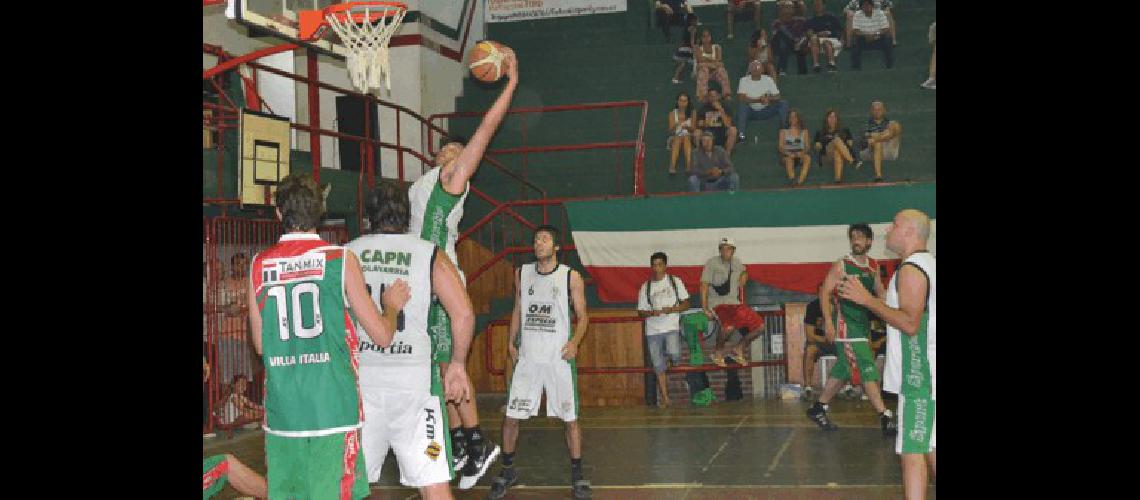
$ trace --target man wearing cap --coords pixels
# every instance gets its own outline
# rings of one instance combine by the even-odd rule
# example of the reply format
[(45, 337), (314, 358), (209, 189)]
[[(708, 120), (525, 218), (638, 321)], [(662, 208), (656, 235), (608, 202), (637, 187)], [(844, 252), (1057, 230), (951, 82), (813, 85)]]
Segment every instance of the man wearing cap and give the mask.
[(693, 156), (694, 169), (692, 174), (689, 178), (690, 189), (694, 192), (707, 191), (736, 191), (739, 183), (739, 176), (733, 169), (732, 163), (726, 150), (720, 146), (714, 145), (714, 134), (709, 131), (703, 131), (701, 138), (700, 148)]
[(738, 133), (738, 141), (744, 141), (746, 128), (750, 120), (761, 120), (779, 116), (779, 121), (776, 128), (780, 129), (786, 121), (788, 109), (787, 103), (781, 97), (776, 84), (771, 77), (763, 73), (763, 64), (758, 61), (754, 61), (749, 64), (749, 74), (741, 78), (738, 84), (738, 105), (736, 118)]
[(748, 278), (747, 270), (739, 258), (735, 257), (735, 242), (730, 236), (719, 239), (719, 255), (710, 259), (705, 263), (700, 280), (701, 303), (705, 313), (710, 319), (715, 318), (719, 321), (720, 327), (716, 342), (716, 348), (710, 357), (719, 366), (726, 366), (725, 353), (725, 342), (734, 328), (739, 329), (743, 337), (732, 349), (735, 361), (742, 364), (747, 363), (746, 348), (760, 334), (764, 324), (763, 319), (742, 301), (743, 290)]

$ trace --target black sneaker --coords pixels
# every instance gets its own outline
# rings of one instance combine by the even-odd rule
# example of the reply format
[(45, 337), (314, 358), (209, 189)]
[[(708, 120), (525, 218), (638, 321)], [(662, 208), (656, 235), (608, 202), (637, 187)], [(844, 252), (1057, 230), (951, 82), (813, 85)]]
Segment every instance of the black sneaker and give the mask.
[(819, 66), (818, 64), (813, 66), (812, 71), (815, 73), (821, 73), (822, 69), (820, 65)]
[(575, 499), (590, 499), (592, 496), (592, 492), (589, 481), (584, 479), (578, 479), (580, 480), (573, 481), (571, 487), (572, 493)]
[(831, 73), (834, 73), (838, 71), (837, 65), (829, 63), (827, 66), (827, 71)]
[(742, 145), (746, 143), (746, 136), (743, 134), (738, 134), (737, 139), (737, 145)]
[(891, 437), (897, 434), (897, 425), (889, 409), (879, 415), (883, 435), (887, 437)]
[(831, 422), (823, 405), (817, 402), (807, 409), (807, 416), (822, 429), (828, 431), (836, 430), (838, 428), (835, 424)]
[[(487, 498), (490, 500), (496, 500), (504, 498), (508, 489), (512, 486), (518, 483), (518, 475), (511, 468), (504, 468), (501, 472), (499, 476), (495, 477), (492, 482), (490, 491)], [(506, 474), (508, 470), (512, 471), (510, 474)]]
[(484, 439), (482, 446), (472, 449), (469, 455), (469, 459), (462, 472), (458, 487), (461, 490), (466, 490), (472, 488), (485, 473), (498, 456), (500, 452), (500, 447), (489, 440)]
[(452, 462), (453, 471), (457, 472), (464, 468), (469, 460), (469, 454), (464, 439), (453, 439), (452, 441), (453, 447), (452, 452), (453, 464)]

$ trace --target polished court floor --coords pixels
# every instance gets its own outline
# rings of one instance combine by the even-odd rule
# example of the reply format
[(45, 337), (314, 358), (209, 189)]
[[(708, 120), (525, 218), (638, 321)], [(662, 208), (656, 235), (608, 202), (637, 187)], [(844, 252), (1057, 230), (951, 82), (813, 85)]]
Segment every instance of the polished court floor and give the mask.
[[(583, 468), (597, 499), (881, 499), (902, 498), (901, 473), (893, 439), (883, 437), (870, 402), (837, 400), (832, 403), (832, 417), (841, 429), (826, 434), (805, 418), (806, 402), (748, 398), (734, 402), (719, 402), (707, 408), (692, 408), (685, 402), (670, 408), (582, 408)], [(542, 417), (523, 422), (514, 462), (521, 481), (508, 492), (507, 499), (572, 498), (568, 487), (570, 474), (562, 424), (558, 420)], [(204, 440), (203, 456), (229, 452), (264, 475), (264, 438), (258, 429)], [(399, 485), (394, 456), (389, 454), (380, 483), (372, 485), (371, 499), (418, 499), (418, 491)], [(503, 397), (490, 395), (479, 397), (482, 425), (490, 439), (500, 444)], [(500, 469), (496, 463), (472, 490), (463, 491), (453, 488), (456, 499), (481, 499), (487, 496), (490, 480)], [(228, 486), (217, 498), (238, 498), (237, 493)], [(933, 485), (927, 498), (936, 498)]]

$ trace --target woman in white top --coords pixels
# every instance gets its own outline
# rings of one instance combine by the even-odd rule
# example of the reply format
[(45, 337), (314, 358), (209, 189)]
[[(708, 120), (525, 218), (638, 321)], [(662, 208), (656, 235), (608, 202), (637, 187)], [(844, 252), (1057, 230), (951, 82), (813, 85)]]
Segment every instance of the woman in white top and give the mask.
[(676, 174), (676, 166), (679, 153), (683, 148), (686, 168), (685, 173), (691, 173), (692, 139), (695, 128), (695, 111), (691, 108), (689, 96), (684, 92), (680, 92), (677, 97), (675, 105), (668, 117), (668, 124), (669, 136), (667, 140), (667, 146), (671, 152), (669, 174)]
[[(780, 130), (777, 144), (780, 156), (785, 168), (789, 184), (795, 183), (799, 186), (803, 184), (810, 169), (811, 163), (811, 156), (808, 151), (809, 137), (808, 130), (803, 126), (800, 114), (797, 109), (793, 108), (788, 111), (787, 118), (787, 127)], [(796, 160), (800, 160), (802, 165), (801, 173), (797, 182), (794, 173), (794, 165)]]
[(711, 32), (706, 28), (701, 32), (701, 43), (694, 50), (697, 63), (697, 96), (700, 101), (705, 102), (711, 72), (720, 84), (723, 96), (732, 96), (731, 84), (723, 60), (723, 54), (721, 46), (712, 42)]

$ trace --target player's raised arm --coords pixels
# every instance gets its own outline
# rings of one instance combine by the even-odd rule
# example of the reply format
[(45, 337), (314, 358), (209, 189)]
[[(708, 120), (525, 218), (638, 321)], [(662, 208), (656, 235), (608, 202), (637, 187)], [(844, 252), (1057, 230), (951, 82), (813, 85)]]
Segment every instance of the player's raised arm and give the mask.
[(359, 322), (372, 342), (382, 347), (389, 347), (395, 333), (397, 315), (410, 298), (410, 290), (404, 280), (398, 280), (385, 290), (382, 299), (386, 308), (381, 315), (367, 291), (362, 271), (354, 252), (345, 250), (345, 289), (349, 304)]
[(503, 51), (508, 80), (502, 92), (487, 113), (466, 146), (460, 151), (456, 160), (448, 163), (441, 151), (440, 158), (440, 180), (447, 193), (456, 194), (463, 193), (470, 178), (474, 175), (491, 140), (509, 108), (518, 82), (518, 63), (513, 49), (500, 45), (499, 50)]
[(470, 382), (466, 372), (466, 361), (472, 337), (475, 318), (472, 305), (457, 271), (445, 252), (436, 247), (432, 272), (432, 290), (437, 296), (451, 320), (452, 350), (452, 358), (444, 375), (445, 390), (448, 401), (467, 401), (471, 393)]

